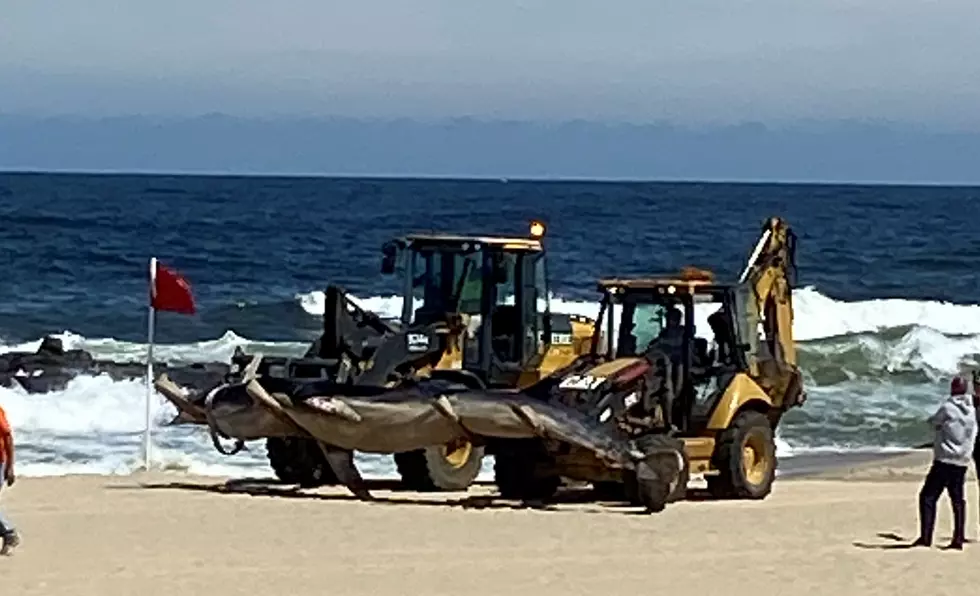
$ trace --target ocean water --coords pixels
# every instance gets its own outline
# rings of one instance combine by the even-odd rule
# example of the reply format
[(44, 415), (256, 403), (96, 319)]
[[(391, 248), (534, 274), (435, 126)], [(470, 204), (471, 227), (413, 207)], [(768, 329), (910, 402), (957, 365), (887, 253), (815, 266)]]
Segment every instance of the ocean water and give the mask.
[[(145, 356), (147, 261), (152, 255), (179, 269), (191, 281), (200, 312), (194, 317), (159, 313), (157, 357), (173, 362), (225, 360), (237, 346), (269, 353), (301, 353), (319, 331), (324, 285), (338, 282), (368, 307), (384, 315), (396, 315), (400, 308), (395, 281), (379, 276), (380, 245), (391, 236), (416, 231), (524, 234), (531, 217), (547, 221), (553, 310), (592, 315), (597, 311), (594, 281), (599, 276), (671, 271), (688, 264), (711, 268), (724, 277), (737, 276), (768, 215), (786, 217), (799, 235), (795, 330), (810, 397), (805, 407), (787, 414), (778, 436), (780, 457), (819, 452), (902, 450), (930, 439), (924, 420), (944, 393), (951, 374), (975, 365), (980, 349), (980, 250), (976, 223), (980, 217), (980, 188), (664, 183), (632, 183), (0, 174), (0, 243), (5, 271), (0, 288), (0, 351), (35, 349), (44, 334), (60, 335), (66, 343), (118, 361)], [(0, 400), (17, 432), (21, 474), (126, 473), (139, 464), (145, 388), (142, 378), (121, 382), (81, 376), (64, 390), (38, 395), (0, 388)], [(230, 458), (215, 452), (203, 427), (161, 427), (175, 412), (159, 395), (153, 401), (155, 464), (205, 474), (268, 475), (262, 443)], [(361, 466), (369, 475), (390, 476), (395, 473), (389, 457), (360, 457)]]

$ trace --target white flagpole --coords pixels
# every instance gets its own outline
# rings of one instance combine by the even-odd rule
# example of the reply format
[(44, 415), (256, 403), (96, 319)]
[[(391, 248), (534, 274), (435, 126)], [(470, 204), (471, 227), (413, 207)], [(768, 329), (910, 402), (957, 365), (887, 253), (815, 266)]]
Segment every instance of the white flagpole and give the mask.
[[(147, 471), (150, 471), (151, 447), (151, 403), (153, 395), (153, 356), (155, 325), (155, 310), (151, 299), (149, 307), (147, 337), (148, 345), (146, 371), (145, 423), (143, 446), (144, 456), (144, 465)], [(153, 256), (150, 260), (150, 279), (151, 297), (156, 296), (157, 259)]]

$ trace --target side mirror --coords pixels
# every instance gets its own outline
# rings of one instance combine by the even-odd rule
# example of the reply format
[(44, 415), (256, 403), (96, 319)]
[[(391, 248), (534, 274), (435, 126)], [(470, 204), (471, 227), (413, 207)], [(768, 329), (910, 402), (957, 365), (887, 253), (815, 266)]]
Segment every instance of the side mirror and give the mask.
[(396, 267), (397, 250), (395, 246), (391, 244), (385, 244), (382, 248), (383, 257), (381, 267), (381, 273), (385, 275), (394, 274)]

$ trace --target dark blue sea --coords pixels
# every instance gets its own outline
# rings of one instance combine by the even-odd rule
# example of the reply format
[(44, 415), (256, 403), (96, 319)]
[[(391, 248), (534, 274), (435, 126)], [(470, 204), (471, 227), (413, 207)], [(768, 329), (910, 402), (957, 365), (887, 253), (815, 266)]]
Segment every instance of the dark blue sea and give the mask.
[[(422, 230), (524, 235), (530, 218), (547, 221), (554, 310), (595, 315), (594, 281), (601, 276), (671, 271), (688, 264), (711, 268), (724, 277), (737, 276), (767, 216), (786, 217), (799, 236), (795, 329), (811, 398), (806, 407), (789, 415), (779, 434), (781, 458), (803, 453), (907, 448), (930, 438), (924, 420), (944, 392), (951, 373), (974, 366), (980, 345), (980, 188), (739, 184), (562, 182), (105, 175), (0, 174), (0, 243), (5, 271), (0, 288), (0, 350), (35, 349), (42, 335), (53, 334), (103, 357), (129, 361), (145, 355), (148, 259), (154, 256), (183, 273), (192, 285), (199, 311), (193, 318), (161, 312), (156, 331), (160, 357), (174, 361), (227, 359), (235, 347), (299, 353), (319, 330), (323, 287), (340, 283), (371, 309), (390, 315), (398, 312), (397, 283), (379, 275), (381, 243), (393, 236)], [(124, 471), (137, 460), (144, 388), (142, 379), (116, 383), (104, 378), (79, 378), (63, 391), (33, 396), (0, 388), (0, 400), (23, 437), (23, 474)], [(231, 458), (218, 455), (201, 429), (160, 428), (155, 439), (166, 466), (204, 472), (263, 467), (261, 446)], [(155, 419), (162, 424), (173, 414), (163, 403), (156, 404)]]

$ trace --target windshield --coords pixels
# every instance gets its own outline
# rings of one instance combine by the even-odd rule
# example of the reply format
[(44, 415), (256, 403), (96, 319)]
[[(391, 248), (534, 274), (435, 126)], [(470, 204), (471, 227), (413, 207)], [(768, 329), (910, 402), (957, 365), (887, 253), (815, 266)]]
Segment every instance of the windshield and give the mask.
[(413, 274), (411, 292), (413, 313), (411, 323), (418, 322), (420, 318), (440, 317), (447, 312), (459, 312), (469, 314), (479, 313), (482, 288), (481, 253), (423, 252), (412, 252), (413, 264)]
[(480, 261), (481, 253), (464, 255), (454, 255), (454, 297), (453, 302), (458, 305), (458, 312), (466, 314), (479, 314), (481, 310), (482, 289), (483, 274)]
[(621, 307), (621, 319), (616, 350), (617, 355), (622, 356), (636, 355), (643, 352), (651, 342), (660, 335), (664, 327), (667, 310), (666, 306), (659, 304), (648, 304), (625, 303)]
[(633, 334), (636, 339), (636, 344), (639, 350), (645, 349), (649, 343), (659, 336), (664, 326), (664, 320), (666, 309), (663, 305), (653, 304), (642, 304), (635, 307), (633, 319)]

